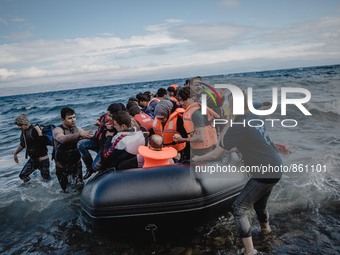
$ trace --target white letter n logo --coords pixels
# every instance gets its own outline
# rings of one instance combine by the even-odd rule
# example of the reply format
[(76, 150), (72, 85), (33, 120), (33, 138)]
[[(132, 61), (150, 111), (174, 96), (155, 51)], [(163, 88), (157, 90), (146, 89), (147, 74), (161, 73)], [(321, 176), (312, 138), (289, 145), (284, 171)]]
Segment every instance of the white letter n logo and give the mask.
[(244, 113), (244, 103), (245, 105), (244, 95), (241, 89), (234, 85), (228, 84), (217, 84), (216, 83), (215, 88), (225, 88), (229, 90), (230, 90), (231, 93), (233, 98), (233, 114), (238, 115), (243, 115)]

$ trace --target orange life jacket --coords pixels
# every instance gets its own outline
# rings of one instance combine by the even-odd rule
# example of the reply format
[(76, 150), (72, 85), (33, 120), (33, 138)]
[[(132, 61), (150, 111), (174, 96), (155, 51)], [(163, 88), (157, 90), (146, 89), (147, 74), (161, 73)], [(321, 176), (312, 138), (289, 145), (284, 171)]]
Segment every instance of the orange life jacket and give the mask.
[(173, 84), (168, 87), (170, 87), (174, 88), (176, 91), (178, 87), (178, 84)]
[(155, 101), (156, 100), (158, 102), (162, 101), (158, 98), (156, 97), (154, 98), (149, 101), (147, 106), (150, 106), (151, 102)]
[(176, 97), (172, 96), (170, 96), (170, 100), (176, 103), (176, 105), (180, 106), (180, 104)]
[(183, 114), (184, 110), (183, 108), (177, 108), (169, 117), (163, 129), (163, 126), (161, 122), (155, 117), (154, 121), (153, 122), (153, 129), (155, 133), (155, 134), (159, 135), (163, 137), (164, 145), (165, 146), (169, 146), (174, 148), (178, 151), (180, 151), (184, 149), (186, 145), (186, 142), (179, 143), (175, 143), (173, 140), (173, 136), (180, 133), (177, 130), (177, 121), (179, 116)]
[[(212, 147), (212, 146), (217, 144), (217, 136), (216, 129), (212, 126), (209, 123), (208, 125), (204, 127), (204, 141), (200, 142), (194, 142), (190, 143), (190, 146), (194, 149), (203, 149)], [(192, 136), (195, 131), (195, 129), (194, 125), (192, 121), (192, 116), (194, 112), (201, 109), (201, 108), (200, 104), (196, 103), (194, 103), (189, 106), (185, 111), (183, 115), (183, 117), (184, 127), (187, 132), (189, 137)], [(220, 116), (207, 106), (207, 118), (208, 122), (212, 121), (213, 118), (219, 118)]]
[(132, 118), (135, 119), (140, 126), (144, 128), (148, 131), (152, 129), (153, 127), (153, 120), (150, 116), (146, 114), (141, 112), (142, 113), (137, 114)]
[(152, 150), (146, 146), (139, 146), (138, 151), (138, 153), (144, 157), (144, 163), (143, 168), (145, 167), (149, 167), (162, 166), (171, 164), (171, 159), (177, 156), (177, 152), (174, 148), (170, 147), (163, 147), (162, 150), (158, 151)]

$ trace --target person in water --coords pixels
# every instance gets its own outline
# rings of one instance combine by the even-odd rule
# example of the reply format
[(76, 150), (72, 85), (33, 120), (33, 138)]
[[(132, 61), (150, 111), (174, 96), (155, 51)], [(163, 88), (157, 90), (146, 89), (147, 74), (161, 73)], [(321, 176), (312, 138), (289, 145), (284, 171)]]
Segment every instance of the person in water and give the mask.
[(53, 130), (53, 134), (55, 151), (56, 173), (58, 180), (63, 191), (66, 192), (69, 185), (69, 176), (72, 180), (71, 183), (73, 188), (80, 190), (83, 186), (82, 165), (81, 160), (81, 156), (77, 148), (77, 144), (80, 139), (88, 139), (92, 137), (92, 130), (88, 130), (86, 131), (76, 126), (76, 115), (74, 110), (70, 108), (66, 107), (66, 108), (61, 109), (61, 117), (62, 125), (58, 126)]
[(39, 169), (42, 177), (45, 181), (49, 181), (51, 179), (49, 170), (50, 164), (49, 158), (47, 154), (48, 150), (46, 145), (49, 143), (48, 138), (43, 135), (42, 131), (38, 125), (35, 126), (31, 125), (29, 120), (26, 114), (24, 112), (15, 118), (15, 123), (21, 131), (20, 142), (14, 154), (14, 161), (18, 164), (19, 162), (18, 155), (22, 150), (26, 149), (26, 160), (29, 156), (29, 159), (24, 166), (19, 175), (20, 179), (27, 183), (30, 179), (29, 175), (37, 169)]
[[(282, 165), (282, 161), (274, 145), (268, 136), (263, 126), (256, 125), (253, 120), (252, 126), (244, 125), (234, 125), (230, 127), (224, 132), (223, 137), (220, 141), (219, 145), (214, 150), (207, 154), (202, 156), (194, 156), (192, 159), (193, 162), (201, 161), (216, 160), (226, 151), (231, 151), (235, 148), (243, 155), (244, 166), (266, 166), (279, 167)], [(267, 203), (273, 188), (281, 178), (282, 172), (268, 172), (262, 173), (254, 173), (247, 183), (245, 187), (237, 197), (232, 206), (232, 210), (239, 235), (242, 239), (243, 244), (245, 248), (245, 255), (258, 254), (254, 248), (250, 230), (251, 226), (247, 216), (247, 211), (254, 207), (258, 219), (261, 227), (261, 231), (263, 235), (268, 235), (271, 231), (269, 223), (269, 214), (267, 208)], [(230, 115), (230, 117), (236, 124), (245, 121), (246, 124), (251, 119), (256, 119), (258, 118), (245, 109), (245, 115)], [(229, 102), (231, 110), (233, 113), (232, 102), (232, 98)]]

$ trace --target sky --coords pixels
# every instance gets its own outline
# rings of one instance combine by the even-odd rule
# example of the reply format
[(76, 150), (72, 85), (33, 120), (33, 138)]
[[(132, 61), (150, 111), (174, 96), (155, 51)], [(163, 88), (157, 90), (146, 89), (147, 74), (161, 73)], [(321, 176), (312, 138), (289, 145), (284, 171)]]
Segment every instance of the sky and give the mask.
[(283, 1), (267, 0), (174, 0), (170, 1), (158, 0), (99, 0), (95, 1), (83, 0), (0, 0), (0, 96), (72, 88), (131, 83), (137, 82), (222, 74), (238, 73), (310, 66), (340, 64), (340, 0), (287, 0)]

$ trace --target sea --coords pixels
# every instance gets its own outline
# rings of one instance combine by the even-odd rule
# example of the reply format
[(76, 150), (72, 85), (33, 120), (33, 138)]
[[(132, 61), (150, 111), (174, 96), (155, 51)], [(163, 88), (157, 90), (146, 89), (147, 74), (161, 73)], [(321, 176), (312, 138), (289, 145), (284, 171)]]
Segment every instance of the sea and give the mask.
[[(192, 226), (182, 224), (171, 230), (159, 228), (153, 231), (132, 225), (126, 225), (123, 231), (113, 225), (100, 225), (88, 220), (80, 205), (80, 194), (75, 192), (63, 193), (56, 179), (54, 161), (50, 161), (52, 180), (46, 183), (42, 181), (39, 171), (33, 172), (31, 181), (25, 185), (19, 178), (19, 174), (26, 161), (24, 151), (19, 154), (19, 164), (14, 163), (13, 154), (19, 143), (20, 130), (14, 123), (15, 117), (25, 111), (32, 123), (60, 125), (60, 108), (71, 107), (77, 112), (77, 125), (85, 129), (95, 129), (94, 121), (105, 112), (109, 104), (119, 102), (126, 104), (128, 98), (145, 91), (155, 92), (161, 87), (165, 88), (174, 83), (181, 85), (185, 83), (185, 78), (179, 79), (154, 81), (99, 87), (88, 88), (0, 97), (0, 254), (7, 254), (194, 254), (241, 254), (242, 245), (237, 235), (233, 217), (227, 209), (223, 214)], [(206, 84), (232, 84), (244, 89), (253, 88), (253, 101), (272, 101), (272, 89), (276, 86), (280, 97), (282, 88), (303, 88), (311, 92), (311, 99), (302, 105), (313, 115), (307, 117), (296, 105), (287, 105), (287, 115), (281, 115), (280, 100), (276, 111), (269, 116), (261, 116), (262, 119), (276, 119), (275, 122), (264, 121), (272, 142), (287, 145), (291, 153), (281, 154), (284, 164), (292, 170), (285, 172), (280, 182), (274, 187), (268, 206), (271, 215), (272, 235), (266, 239), (256, 234), (260, 226), (253, 211), (249, 215), (253, 228), (255, 248), (263, 254), (340, 254), (340, 85), (340, 64), (327, 66), (311, 67), (208, 76), (202, 78)], [(300, 92), (289, 95), (293, 98), (305, 97)]]

